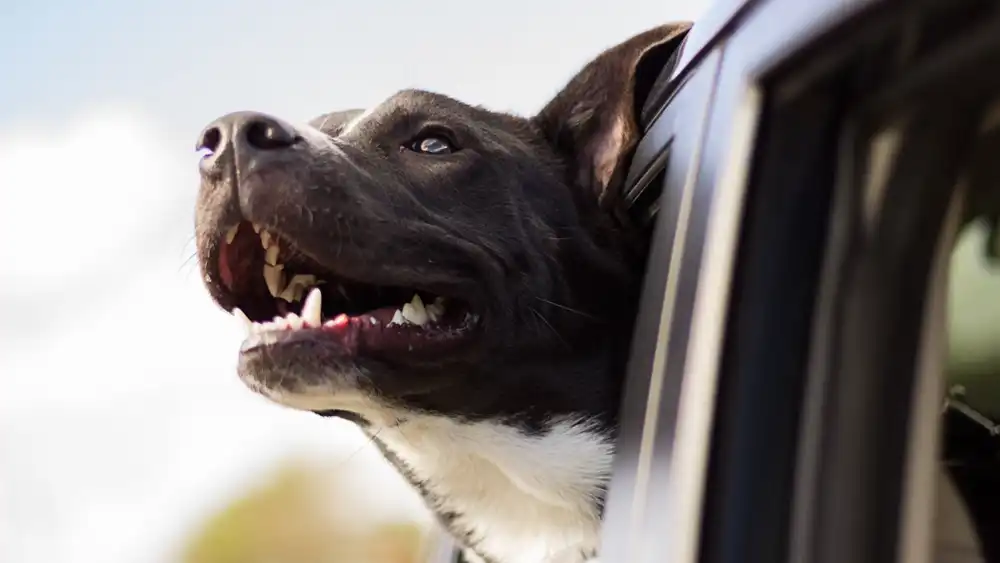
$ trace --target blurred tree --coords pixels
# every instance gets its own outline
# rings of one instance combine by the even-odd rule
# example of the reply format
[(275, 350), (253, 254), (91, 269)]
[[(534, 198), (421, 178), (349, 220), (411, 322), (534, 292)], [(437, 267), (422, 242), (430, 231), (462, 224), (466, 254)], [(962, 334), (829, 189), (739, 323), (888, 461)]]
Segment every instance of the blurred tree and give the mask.
[(353, 499), (349, 494), (337, 495), (338, 485), (335, 472), (326, 471), (301, 463), (289, 463), (278, 470), (264, 485), (254, 489), (211, 518), (192, 538), (183, 553), (183, 563), (417, 563), (424, 560), (426, 529), (412, 521), (366, 526), (349, 526), (349, 515), (363, 516), (366, 507), (353, 500), (350, 507), (335, 503), (338, 498)]

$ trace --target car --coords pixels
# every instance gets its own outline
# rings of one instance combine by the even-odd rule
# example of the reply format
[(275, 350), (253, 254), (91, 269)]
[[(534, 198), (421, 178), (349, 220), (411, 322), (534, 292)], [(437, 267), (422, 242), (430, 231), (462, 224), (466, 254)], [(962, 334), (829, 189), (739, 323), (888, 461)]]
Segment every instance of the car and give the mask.
[[(1000, 561), (1000, 424), (1000, 97), (1000, 2), (982, 0), (721, 0), (690, 30), (678, 59), (661, 69), (641, 117), (645, 132), (630, 165), (628, 197), (636, 219), (650, 224), (651, 246), (623, 402), (622, 432), (607, 500), (600, 560), (604, 563), (703, 563)], [(455, 560), (446, 546), (437, 560)]]

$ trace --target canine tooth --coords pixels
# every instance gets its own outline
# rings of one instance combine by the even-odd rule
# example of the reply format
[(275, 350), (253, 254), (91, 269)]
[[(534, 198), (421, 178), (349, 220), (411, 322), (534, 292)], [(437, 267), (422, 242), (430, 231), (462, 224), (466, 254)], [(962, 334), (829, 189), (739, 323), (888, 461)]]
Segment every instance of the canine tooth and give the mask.
[(265, 264), (263, 268), (263, 275), (269, 291), (274, 297), (278, 297), (282, 292), (285, 286), (285, 277), (282, 265), (273, 266)]
[(241, 322), (241, 324), (248, 333), (252, 332), (252, 327), (253, 323), (243, 312), (239, 307), (232, 309), (231, 314)]
[(393, 317), (387, 326), (401, 325), (407, 322), (403, 317), (401, 310), (396, 309)]
[(275, 244), (268, 247), (265, 253), (265, 260), (267, 264), (273, 265), (277, 265), (278, 256), (280, 251), (279, 245)]
[(306, 322), (315, 327), (321, 325), (322, 294), (320, 289), (313, 287), (307, 296), (303, 305), (301, 313), (302, 319)]
[(428, 321), (428, 314), (421, 299), (418, 295), (415, 294), (411, 302), (404, 305), (401, 312), (403, 318), (412, 323), (418, 325), (425, 325)]
[(226, 233), (225, 238), (227, 244), (231, 244), (235, 238), (240, 224), (236, 224), (231, 227)]

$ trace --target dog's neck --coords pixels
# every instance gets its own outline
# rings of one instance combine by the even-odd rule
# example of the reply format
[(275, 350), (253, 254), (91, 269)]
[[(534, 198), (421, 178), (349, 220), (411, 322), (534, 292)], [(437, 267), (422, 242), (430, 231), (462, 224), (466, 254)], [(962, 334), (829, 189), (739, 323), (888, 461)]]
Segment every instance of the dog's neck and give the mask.
[[(588, 341), (560, 354), (549, 347), (547, 357), (533, 357), (514, 365), (482, 367), (482, 371), (455, 380), (464, 382), (451, 393), (437, 392), (435, 396), (463, 397), (460, 403), (441, 406), (412, 404), (399, 419), (390, 417), (364, 428), (383, 453), (424, 498), (429, 507), (452, 534), (486, 563), (581, 563), (596, 555), (605, 490), (610, 475), (616, 435), (620, 385), (628, 346), (628, 323), (615, 321), (588, 333)], [(553, 405), (552, 396), (567, 398), (565, 410), (534, 412), (537, 404)], [(627, 313), (635, 304), (630, 297), (618, 308)]]
[(597, 548), (603, 492), (610, 473), (613, 453), (613, 437), (607, 429), (586, 418), (566, 416), (551, 420), (546, 430), (533, 435), (512, 426), (493, 421), (464, 422), (437, 415), (418, 415), (392, 426), (367, 430), (386, 456), (417, 489), (445, 526), (461, 541), (485, 561), (503, 563), (575, 563), (593, 555)]

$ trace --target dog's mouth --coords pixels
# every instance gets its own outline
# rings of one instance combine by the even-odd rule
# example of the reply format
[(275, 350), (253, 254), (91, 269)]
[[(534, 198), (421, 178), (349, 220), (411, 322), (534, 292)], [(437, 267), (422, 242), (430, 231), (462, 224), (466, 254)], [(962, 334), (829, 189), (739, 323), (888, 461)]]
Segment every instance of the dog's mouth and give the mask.
[(217, 255), (219, 280), (234, 307), (232, 313), (244, 322), (248, 334), (242, 348), (243, 352), (300, 340), (304, 337), (326, 339), (347, 355), (407, 353), (427, 357), (451, 350), (468, 340), (478, 324), (478, 317), (464, 301), (418, 288), (379, 285), (348, 277), (324, 266), (298, 249), (293, 242), (271, 230), (243, 220), (229, 229), (220, 243)]

